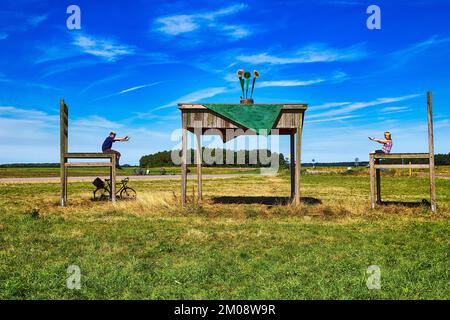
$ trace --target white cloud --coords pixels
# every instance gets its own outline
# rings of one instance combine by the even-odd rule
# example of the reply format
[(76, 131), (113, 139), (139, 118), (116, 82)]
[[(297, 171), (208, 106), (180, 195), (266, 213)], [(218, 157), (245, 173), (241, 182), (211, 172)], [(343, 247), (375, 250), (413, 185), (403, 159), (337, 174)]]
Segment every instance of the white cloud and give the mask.
[(331, 48), (322, 44), (312, 44), (286, 55), (274, 55), (266, 52), (250, 55), (241, 55), (237, 57), (237, 60), (244, 62), (255, 64), (271, 64), (275, 65), (290, 64), (301, 64), (323, 62), (350, 61), (359, 60), (367, 56), (367, 54), (362, 45), (356, 45), (345, 48)]
[(97, 101), (103, 99), (113, 97), (119, 95), (123, 95), (123, 94), (131, 92), (142, 89), (158, 85), (159, 84), (163, 82), (155, 82), (153, 83), (136, 86), (126, 89), (120, 91), (112, 94), (95, 99), (92, 101)]
[(156, 27), (155, 30), (171, 36), (177, 36), (183, 34), (187, 34), (201, 29), (206, 30), (215, 30), (216, 32), (234, 40), (243, 38), (248, 36), (252, 33), (246, 26), (230, 24), (219, 22), (217, 20), (222, 17), (236, 14), (248, 7), (244, 4), (237, 4), (217, 10), (192, 14), (179, 14), (160, 17), (155, 20)]
[(380, 105), (397, 102), (406, 100), (414, 98), (421, 96), (421, 94), (413, 94), (411, 95), (407, 95), (398, 97), (390, 98), (379, 98), (371, 101), (365, 102), (355, 102), (349, 104), (345, 103), (342, 108), (335, 109), (320, 113), (307, 116), (310, 119), (314, 119), (348, 114), (354, 111), (369, 107)]
[(48, 16), (49, 15), (37, 15), (39, 16), (34, 16), (29, 18), (29, 23), (32, 27), (36, 27), (46, 20), (47, 20)]
[(380, 113), (385, 114), (390, 114), (406, 112), (410, 110), (410, 108), (406, 106), (393, 106), (389, 107), (381, 108)]
[(8, 38), (9, 35), (6, 33), (0, 32), (0, 40), (4, 40), (4, 39)]
[(152, 110), (158, 110), (172, 107), (176, 107), (178, 103), (186, 103), (199, 102), (199, 99), (200, 100), (216, 96), (216, 95), (224, 93), (230, 90), (226, 87), (212, 87), (210, 88), (202, 89), (183, 96), (173, 101), (161, 106), (154, 109)]
[(116, 43), (114, 40), (101, 39), (97, 38), (87, 35), (76, 35), (72, 44), (74, 45), (81, 51), (88, 54), (103, 58), (105, 61), (113, 62), (124, 56), (134, 54), (136, 50), (131, 46)]
[(287, 87), (302, 86), (306, 86), (323, 82), (326, 81), (323, 79), (316, 79), (312, 80), (308, 80), (304, 81), (298, 80), (288, 80), (268, 81), (263, 81), (256, 85), (259, 87)]

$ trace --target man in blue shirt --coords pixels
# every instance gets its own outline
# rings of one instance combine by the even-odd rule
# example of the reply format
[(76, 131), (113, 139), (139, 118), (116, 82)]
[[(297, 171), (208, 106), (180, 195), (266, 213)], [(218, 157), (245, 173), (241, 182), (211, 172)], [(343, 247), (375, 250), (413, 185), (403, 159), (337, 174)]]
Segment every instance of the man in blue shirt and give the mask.
[(110, 132), (109, 136), (106, 138), (102, 145), (102, 151), (105, 153), (114, 153), (116, 156), (116, 166), (118, 169), (122, 169), (122, 168), (119, 163), (120, 158), (121, 156), (120, 152), (117, 151), (112, 149), (112, 146), (114, 142), (119, 141), (128, 141), (130, 137), (126, 136), (122, 138), (116, 138), (116, 133), (114, 132)]

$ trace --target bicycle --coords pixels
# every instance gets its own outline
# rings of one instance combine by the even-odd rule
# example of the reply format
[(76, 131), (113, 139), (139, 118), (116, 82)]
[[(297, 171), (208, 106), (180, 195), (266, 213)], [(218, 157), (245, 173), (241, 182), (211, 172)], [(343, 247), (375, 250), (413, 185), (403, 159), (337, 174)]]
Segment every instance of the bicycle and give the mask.
[[(110, 179), (105, 179), (105, 183), (101, 178), (96, 178), (93, 183), (96, 188), (93, 192), (94, 200), (109, 200), (111, 197), (111, 183)], [(121, 185), (116, 193), (116, 197), (125, 200), (130, 200), (135, 199), (137, 194), (135, 190), (127, 185), (129, 181), (128, 177), (120, 181)]]

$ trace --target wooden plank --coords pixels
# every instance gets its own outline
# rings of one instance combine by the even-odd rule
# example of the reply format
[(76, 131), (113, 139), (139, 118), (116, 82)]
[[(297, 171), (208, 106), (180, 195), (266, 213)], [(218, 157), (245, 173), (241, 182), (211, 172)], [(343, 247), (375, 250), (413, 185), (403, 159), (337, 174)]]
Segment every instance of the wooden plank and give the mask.
[(371, 203), (371, 208), (374, 209), (375, 207), (376, 200), (375, 199), (375, 171), (374, 162), (375, 160), (373, 154), (370, 154), (369, 157), (370, 157), (369, 164), (370, 185)]
[(181, 194), (182, 206), (186, 206), (186, 201), (187, 179), (187, 114), (186, 112), (182, 112), (182, 145), (181, 166)]
[(201, 135), (200, 133), (196, 133), (196, 144), (197, 148), (196, 153), (197, 173), (197, 178), (198, 198), (201, 202), (202, 198), (202, 154), (201, 139)]
[(406, 164), (376, 164), (374, 165), (375, 169), (407, 169), (411, 168), (416, 169), (427, 169), (429, 168), (429, 164), (410, 164), (412, 165)]
[(432, 107), (432, 94), (430, 90), (427, 94), (427, 102), (428, 124), (428, 133), (429, 155), (429, 167), (430, 187), (431, 209), (435, 214), (437, 210), (436, 205), (436, 196), (435, 177), (435, 173), (434, 150), (434, 135), (433, 130)]
[(65, 167), (112, 167), (112, 163), (110, 162), (67, 162), (63, 165), (65, 165)]
[(111, 165), (110, 169), (110, 173), (111, 191), (111, 200), (114, 204), (116, 201), (116, 157), (111, 158), (110, 166)]
[(429, 158), (429, 154), (427, 153), (393, 153), (389, 154), (377, 153), (373, 153), (373, 157), (376, 159), (424, 159)]
[(67, 123), (68, 125), (67, 116), (68, 112), (67, 108), (63, 99), (61, 99), (60, 102), (60, 174), (61, 184), (60, 189), (61, 187), (60, 194), (60, 205), (63, 206), (66, 204), (66, 185), (67, 187), (66, 180), (66, 176), (65, 159), (64, 155), (67, 150), (67, 136), (68, 132)]
[(84, 158), (88, 159), (103, 158), (107, 159), (108, 158), (114, 158), (115, 156), (115, 154), (111, 153), (94, 153), (90, 152), (92, 153), (65, 153), (64, 156), (66, 159), (75, 158)]
[(303, 122), (302, 120), (297, 130), (296, 139), (295, 162), (296, 160), (295, 171), (295, 203), (296, 205), (300, 205), (300, 194), (301, 166), (301, 150), (302, 132)]
[(291, 189), (291, 200), (294, 200), (295, 194), (295, 132), (292, 132), (290, 136), (290, 169)]
[[(308, 106), (307, 104), (255, 104), (256, 106), (260, 105), (263, 106), (278, 105), (282, 105), (282, 110), (306, 110)], [(178, 103), (178, 108), (184, 110), (188, 109), (209, 110), (202, 104), (196, 103), (192, 104), (188, 103)], [(245, 105), (237, 104), (230, 104), (228, 105), (233, 105), (245, 107)], [(210, 104), (213, 105), (215, 104)]]
[(375, 159), (376, 183), (376, 198), (377, 204), (381, 204), (381, 173), (379, 168), (376, 166), (380, 164), (380, 159)]

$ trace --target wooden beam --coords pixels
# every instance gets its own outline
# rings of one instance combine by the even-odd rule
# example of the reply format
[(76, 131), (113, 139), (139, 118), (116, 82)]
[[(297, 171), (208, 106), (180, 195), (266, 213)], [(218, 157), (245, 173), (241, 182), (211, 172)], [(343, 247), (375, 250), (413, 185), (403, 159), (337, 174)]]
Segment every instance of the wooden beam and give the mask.
[(197, 178), (198, 198), (201, 202), (202, 198), (202, 152), (201, 139), (201, 135), (200, 133), (196, 133), (196, 144), (197, 148), (196, 153), (197, 173)]
[(114, 204), (116, 201), (116, 157), (114, 156), (115, 157), (111, 158), (110, 176), (111, 190), (111, 200)]
[(65, 163), (66, 161), (64, 156), (67, 151), (68, 135), (68, 109), (63, 99), (61, 99), (60, 102), (60, 177), (61, 181), (60, 202), (61, 207), (66, 205), (67, 199), (67, 170), (65, 167)]
[(371, 208), (374, 209), (375, 207), (376, 200), (375, 199), (375, 178), (374, 155), (372, 154), (370, 154), (369, 167), (370, 167), (369, 171), (370, 179), (370, 184), (371, 204)]
[[(278, 105), (282, 105), (282, 109), (285, 110), (306, 110), (308, 106), (307, 104), (255, 104), (256, 106), (260, 105), (263, 106)], [(178, 103), (178, 108), (182, 110), (189, 110), (187, 109), (194, 110), (210, 110), (203, 105), (204, 104), (198, 103)], [(238, 104), (229, 104), (227, 105), (233, 105), (242, 106), (244, 105)]]
[(378, 166), (380, 162), (380, 159), (375, 159), (375, 163), (376, 179), (376, 200), (377, 204), (381, 204), (381, 173), (379, 168), (377, 168), (377, 164)]
[(375, 159), (425, 159), (429, 158), (429, 153), (392, 153), (388, 154), (380, 153), (374, 153), (372, 154)]
[[(295, 159), (296, 163), (295, 168), (295, 203), (296, 205), (300, 205), (300, 191), (301, 169), (301, 146), (302, 138), (303, 118), (298, 128), (297, 127), (296, 142)], [(302, 113), (302, 119), (304, 115)]]
[(65, 167), (111, 167), (113, 166), (111, 162), (79, 162), (75, 163), (73, 162), (71, 163), (69, 162), (64, 163)]
[(84, 158), (88, 159), (103, 158), (107, 159), (108, 158), (114, 158), (116, 154), (110, 153), (67, 153), (67, 151), (64, 155), (64, 156), (66, 159), (73, 158)]
[(291, 190), (291, 200), (294, 200), (295, 194), (295, 132), (290, 133), (290, 170)]
[(181, 166), (181, 196), (182, 206), (186, 206), (186, 201), (187, 179), (187, 113), (183, 112), (182, 113), (182, 145)]
[(433, 213), (437, 212), (436, 203), (436, 194), (435, 179), (434, 146), (433, 120), (432, 117), (432, 93), (430, 90), (427, 94), (427, 102), (428, 124), (428, 132), (429, 154), (429, 167), (430, 187), (431, 209)]
[(411, 168), (416, 169), (427, 169), (429, 168), (429, 164), (410, 164), (412, 165), (406, 164), (376, 164), (374, 165), (375, 169), (407, 169)]

